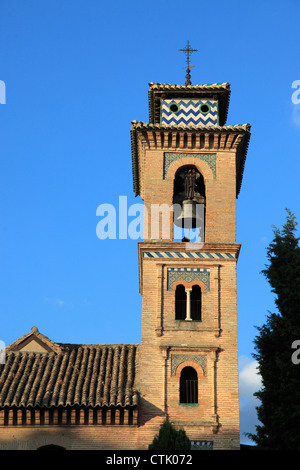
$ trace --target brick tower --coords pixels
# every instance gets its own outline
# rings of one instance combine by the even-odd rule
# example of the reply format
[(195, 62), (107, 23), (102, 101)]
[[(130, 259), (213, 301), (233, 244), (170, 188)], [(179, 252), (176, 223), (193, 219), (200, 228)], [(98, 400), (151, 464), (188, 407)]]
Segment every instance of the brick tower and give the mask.
[[(134, 191), (144, 202), (144, 240), (139, 245), (139, 279), (142, 298), (142, 338), (139, 355), (138, 388), (140, 393), (139, 438), (141, 448), (151, 442), (164, 418), (168, 417), (175, 426), (184, 428), (195, 448), (226, 449), (239, 449), (239, 403), (238, 380), (237, 313), (236, 268), (240, 247), (236, 240), (236, 199), (240, 190), (250, 133), (250, 125), (226, 125), (230, 93), (229, 83), (205, 85), (168, 85), (149, 83), (149, 123), (133, 121), (131, 130)], [(182, 224), (188, 227), (179, 239), (175, 236)]]

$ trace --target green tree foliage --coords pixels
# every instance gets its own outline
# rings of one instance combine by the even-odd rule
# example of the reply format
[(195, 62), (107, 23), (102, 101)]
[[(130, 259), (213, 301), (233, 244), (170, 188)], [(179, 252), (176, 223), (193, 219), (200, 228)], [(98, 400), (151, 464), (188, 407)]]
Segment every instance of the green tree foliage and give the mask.
[(149, 446), (149, 450), (175, 450), (188, 451), (191, 447), (191, 443), (183, 429), (176, 430), (172, 424), (166, 419), (161, 426), (158, 435), (154, 437), (153, 442)]
[[(286, 223), (281, 230), (274, 228), (274, 238), (267, 251), (268, 264), (262, 272), (268, 281), (275, 296), (275, 302), (278, 312), (268, 314), (266, 323), (261, 327), (257, 328), (259, 332), (254, 341), (256, 353), (254, 357), (258, 362), (262, 383), (261, 389), (255, 394), (261, 402), (257, 409), (257, 415), (260, 423), (256, 428), (256, 434), (247, 434), (261, 449), (293, 450), (300, 450), (300, 363), (294, 359), (300, 356), (300, 253), (299, 240), (296, 236), (297, 223), (293, 214), (287, 210)], [(297, 344), (297, 350), (293, 349)]]

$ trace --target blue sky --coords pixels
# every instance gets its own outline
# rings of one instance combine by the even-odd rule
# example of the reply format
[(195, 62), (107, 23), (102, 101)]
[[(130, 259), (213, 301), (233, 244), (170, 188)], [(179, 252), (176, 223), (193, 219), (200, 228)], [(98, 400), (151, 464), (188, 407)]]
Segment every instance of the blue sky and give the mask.
[(103, 203), (118, 205), (119, 196), (128, 196), (128, 205), (138, 202), (133, 193), (131, 162), (130, 126), (132, 120), (148, 121), (148, 82), (183, 84), (185, 80), (184, 55), (179, 51), (188, 41), (199, 52), (192, 54), (192, 84), (227, 82), (231, 83), (231, 98), (227, 124), (251, 123), (252, 133), (241, 192), (237, 202), (237, 239), (242, 245), (238, 267), (238, 305), (239, 351), (241, 370), (241, 429), (250, 432), (255, 416), (250, 391), (258, 385), (253, 373), (253, 340), (257, 332), (254, 326), (264, 324), (267, 312), (275, 308), (268, 283), (260, 273), (266, 262), (266, 249), (273, 236), (272, 225), (281, 226), (285, 219), (285, 207), (289, 208), (300, 218), (299, 188), (300, 104), (292, 103), (293, 81), (300, 80), (299, 59), (299, 3), (295, 0), (242, 2), (233, 0), (209, 2), (191, 0), (185, 5), (177, 0), (155, 0), (150, 3), (135, 0), (108, 2), (89, 0), (40, 2), (36, 0), (1, 0), (0, 5), (0, 78), (6, 86), (6, 104), (0, 105), (0, 211), (0, 286), (1, 340), (8, 345), (36, 325), (41, 332), (57, 342), (92, 343), (139, 343), (141, 330), (141, 298), (138, 291), (137, 240), (99, 240), (96, 235), (96, 208)]

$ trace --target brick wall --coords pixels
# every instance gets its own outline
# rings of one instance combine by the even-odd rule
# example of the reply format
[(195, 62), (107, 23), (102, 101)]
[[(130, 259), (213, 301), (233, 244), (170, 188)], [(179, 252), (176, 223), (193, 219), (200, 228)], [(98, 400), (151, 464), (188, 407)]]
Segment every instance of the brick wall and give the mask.
[(164, 152), (160, 150), (147, 150), (145, 160), (145, 173), (148, 177), (144, 179), (144, 203), (146, 212), (148, 215), (148, 224), (145, 222), (144, 239), (147, 240), (151, 239), (156, 240), (173, 241), (172, 220), (170, 220), (169, 231), (171, 237), (167, 238), (164, 236), (162, 224), (160, 218), (160, 226), (157, 227), (158, 220), (151, 220), (151, 213), (153, 214), (157, 207), (166, 204), (166, 216), (168, 213), (168, 208), (172, 207), (173, 191), (173, 184), (176, 171), (183, 165), (194, 165), (204, 177), (206, 194), (206, 214), (205, 241), (211, 243), (217, 242), (224, 243), (234, 243), (236, 236), (236, 197), (235, 152), (230, 151), (226, 152), (218, 152), (216, 159), (216, 168), (215, 177), (207, 162), (198, 158), (194, 157), (192, 151), (190, 157), (181, 158), (173, 162), (169, 167), (165, 178), (163, 178)]
[(37, 427), (39, 426), (25, 427), (8, 426), (1, 429), (0, 436), (0, 450), (35, 450), (43, 446), (50, 445), (62, 446), (67, 450), (115, 450), (128, 449), (137, 449), (138, 427), (126, 426), (65, 426)]

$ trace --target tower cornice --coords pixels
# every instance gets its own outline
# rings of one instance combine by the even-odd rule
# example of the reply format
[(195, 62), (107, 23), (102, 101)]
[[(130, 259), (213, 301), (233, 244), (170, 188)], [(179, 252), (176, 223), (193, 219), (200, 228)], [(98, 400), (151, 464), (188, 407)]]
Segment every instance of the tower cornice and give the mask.
[(238, 197), (242, 182), (245, 163), (251, 132), (251, 125), (247, 124), (222, 126), (217, 125), (199, 126), (186, 126), (182, 125), (176, 126), (171, 126), (147, 123), (139, 121), (133, 121), (131, 132), (132, 164), (134, 191), (136, 196), (140, 196), (143, 200), (143, 189), (145, 154), (146, 150), (156, 150), (180, 152), (185, 151), (194, 152), (217, 152), (232, 151), (236, 152), (236, 197)]

